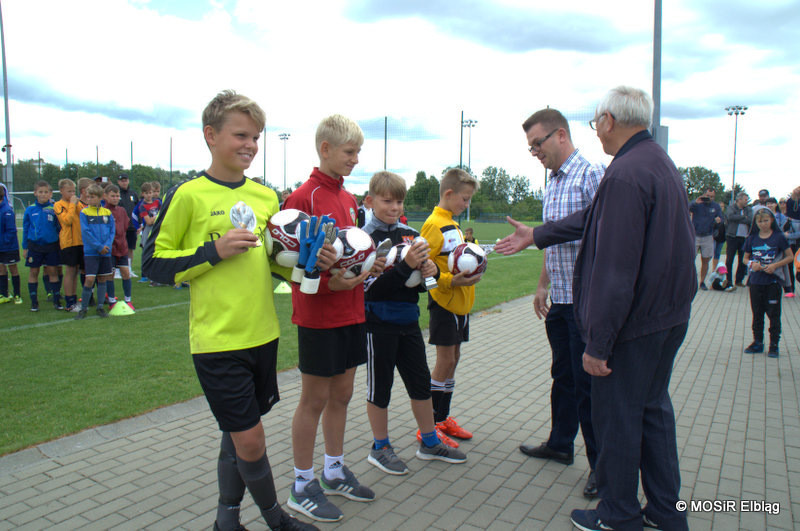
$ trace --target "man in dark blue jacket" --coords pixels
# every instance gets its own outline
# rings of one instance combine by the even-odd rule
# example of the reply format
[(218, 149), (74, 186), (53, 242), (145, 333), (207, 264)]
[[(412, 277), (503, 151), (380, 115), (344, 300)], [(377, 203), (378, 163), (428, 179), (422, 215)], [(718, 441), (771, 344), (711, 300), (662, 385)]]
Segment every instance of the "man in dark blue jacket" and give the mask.
[[(674, 414), (668, 390), (674, 358), (686, 334), (692, 300), (698, 287), (694, 266), (694, 234), (682, 181), (674, 164), (648, 133), (652, 109), (650, 97), (641, 90), (621, 86), (608, 93), (591, 123), (607, 154), (614, 155), (590, 207), (565, 218), (531, 229), (515, 223), (515, 233), (499, 242), (494, 250), (508, 255), (534, 242), (539, 248), (582, 238), (573, 281), (575, 317), (587, 347), (582, 362), (592, 377), (592, 420), (599, 449), (596, 470), (600, 500), (596, 510), (574, 510), (571, 521), (580, 529), (641, 529), (643, 524), (664, 529), (688, 529), (686, 514), (674, 508), (679, 496), (680, 483)], [(647, 505), (642, 510), (637, 497), (640, 469)]]

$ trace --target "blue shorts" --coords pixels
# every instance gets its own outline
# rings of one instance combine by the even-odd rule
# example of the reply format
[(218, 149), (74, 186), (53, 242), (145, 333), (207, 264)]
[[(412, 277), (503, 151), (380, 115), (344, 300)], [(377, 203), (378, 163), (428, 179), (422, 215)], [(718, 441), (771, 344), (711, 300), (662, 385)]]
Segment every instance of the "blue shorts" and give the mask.
[(129, 264), (127, 255), (125, 256), (113, 256), (113, 266), (118, 269), (121, 267), (129, 267)]
[(29, 268), (40, 268), (42, 265), (55, 267), (61, 265), (60, 255), (60, 251), (42, 252), (34, 251), (29, 249), (25, 265)]
[(112, 259), (110, 254), (105, 256), (84, 256), (85, 270), (85, 276), (97, 276), (112, 275)]
[(17, 250), (0, 252), (0, 264), (5, 265), (12, 265), (17, 264), (20, 260), (20, 256), (18, 248)]

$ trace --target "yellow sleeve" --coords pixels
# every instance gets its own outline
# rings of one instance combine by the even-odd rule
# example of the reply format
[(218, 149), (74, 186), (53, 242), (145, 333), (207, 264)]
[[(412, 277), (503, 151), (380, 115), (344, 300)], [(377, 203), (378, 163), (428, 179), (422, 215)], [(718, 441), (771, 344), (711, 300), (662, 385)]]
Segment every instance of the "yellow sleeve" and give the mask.
[(191, 199), (187, 194), (182, 194), (180, 187), (170, 191), (163, 204), (144, 251), (143, 266), (144, 274), (159, 283), (174, 284), (190, 280), (208, 271), (222, 260), (217, 253), (214, 241), (205, 241), (199, 247), (184, 248), (185, 235), (189, 230), (193, 214), (193, 207)]
[(452, 288), (451, 284), (453, 276), (450, 272), (447, 266), (447, 257), (440, 256), (444, 240), (442, 233), (439, 227), (427, 220), (421, 229), (420, 235), (428, 241), (430, 248), (430, 255), (436, 264), (440, 271), (440, 275), (438, 279), (438, 288), (443, 292), (449, 292)]

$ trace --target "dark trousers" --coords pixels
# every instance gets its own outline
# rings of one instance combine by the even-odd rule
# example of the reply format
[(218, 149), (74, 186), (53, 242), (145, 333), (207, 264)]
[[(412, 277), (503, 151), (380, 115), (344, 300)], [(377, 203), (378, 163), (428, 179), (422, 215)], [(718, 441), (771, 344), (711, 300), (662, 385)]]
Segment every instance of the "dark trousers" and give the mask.
[(735, 280), (736, 283), (742, 283), (743, 280), (746, 274), (746, 268), (744, 265), (743, 261), (745, 237), (726, 237), (726, 264), (728, 285), (733, 285), (733, 267), (734, 257), (738, 252), (738, 261)]
[(585, 345), (582, 341), (575, 322), (572, 304), (552, 304), (545, 319), (546, 330), (553, 356), (551, 371), (553, 381), (551, 391), (551, 403), (552, 427), (547, 446), (554, 450), (571, 454), (574, 452), (574, 440), (580, 425), (585, 444), (587, 456), (590, 466), (594, 470), (597, 457), (597, 447), (592, 426), (591, 391), (591, 376), (583, 370), (582, 361)]
[[(784, 288), (787, 293), (795, 293), (795, 279), (796, 281), (795, 275), (796, 273), (794, 269), (794, 260), (788, 266), (789, 271), (790, 275), (790, 279), (791, 285)], [(798, 248), (798, 244), (796, 243), (791, 245), (791, 248), (794, 255), (796, 255)]]
[(750, 284), (750, 296), (751, 308), (753, 316), (752, 327), (754, 341), (763, 342), (764, 336), (764, 314), (768, 316), (770, 323), (769, 331), (770, 339), (770, 344), (778, 345), (781, 332), (781, 301), (782, 293), (780, 284), (776, 283), (772, 283), (767, 285), (756, 285)]
[(676, 511), (675, 504), (679, 499), (680, 481), (674, 413), (668, 390), (674, 358), (686, 334), (688, 322), (674, 327), (615, 345), (608, 361), (611, 374), (605, 377), (592, 377), (592, 419), (600, 451), (597, 461), (596, 474), (601, 500), (597, 506), (598, 516), (603, 522), (617, 530), (628, 529), (642, 529), (641, 509), (637, 495), (640, 472), (644, 492), (648, 502), (644, 512), (663, 529), (688, 530), (686, 513)]

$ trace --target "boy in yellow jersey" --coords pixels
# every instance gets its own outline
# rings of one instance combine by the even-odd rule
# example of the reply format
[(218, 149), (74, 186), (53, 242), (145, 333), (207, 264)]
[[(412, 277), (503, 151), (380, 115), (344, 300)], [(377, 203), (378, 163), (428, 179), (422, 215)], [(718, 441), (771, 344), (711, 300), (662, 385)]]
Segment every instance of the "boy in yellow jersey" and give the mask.
[[(171, 285), (185, 281), (190, 282), (190, 347), (197, 375), (222, 434), (221, 450), (218, 461), (219, 504), (214, 528), (222, 531), (240, 529), (239, 506), (247, 487), (270, 529), (317, 529), (291, 517), (278, 505), (261, 419), (279, 399), (276, 370), (279, 331), (272, 293), (271, 273), (278, 272), (289, 279), (292, 271), (269, 263), (264, 239), (268, 220), (278, 209), (278, 198), (272, 190), (245, 177), (244, 173), (256, 155), (259, 137), (265, 122), (264, 112), (255, 102), (232, 91), (222, 91), (207, 105), (202, 117), (204, 137), (212, 156), (211, 166), (196, 177), (171, 189), (166, 196), (144, 250), (143, 275), (157, 282)], [(252, 208), (256, 221), (255, 230), (234, 227), (230, 211), (240, 201)]]
[(467, 278), (464, 272), (454, 275), (448, 271), (448, 257), (458, 244), (464, 243), (464, 237), (454, 217), (460, 215), (467, 207), (478, 185), (477, 180), (464, 170), (452, 168), (445, 173), (440, 184), (440, 201), (422, 227), (421, 234), (430, 244), (430, 254), (440, 271), (437, 287), (429, 291), (429, 344), (435, 345), (437, 354), (435, 367), (431, 374), (431, 392), (434, 411), (434, 419), (437, 429), (448, 436), (469, 440), (473, 434), (463, 428), (449, 415), (451, 400), (455, 384), (454, 374), (460, 357), (460, 344), (469, 340), (469, 313), (474, 303), (475, 285), (482, 275)]
[(70, 179), (61, 179), (58, 184), (62, 197), (53, 207), (61, 228), (59, 236), (61, 261), (66, 270), (63, 283), (66, 302), (65, 306), (68, 311), (73, 311), (77, 304), (77, 289), (78, 271), (84, 267), (84, 254), (80, 223), (80, 212), (84, 207), (76, 194), (76, 184)]

